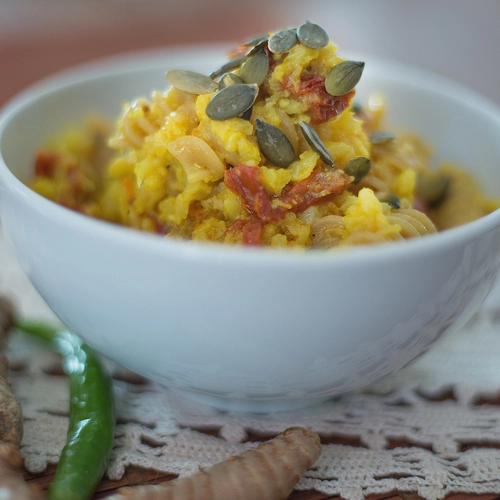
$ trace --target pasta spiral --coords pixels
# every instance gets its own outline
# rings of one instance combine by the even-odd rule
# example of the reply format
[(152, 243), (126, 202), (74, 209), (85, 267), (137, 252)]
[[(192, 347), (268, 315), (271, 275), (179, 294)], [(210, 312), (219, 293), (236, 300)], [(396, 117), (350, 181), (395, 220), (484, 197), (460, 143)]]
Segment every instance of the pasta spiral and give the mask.
[(391, 213), (387, 215), (387, 219), (390, 224), (395, 224), (401, 227), (400, 234), (404, 239), (423, 236), (427, 234), (432, 234), (438, 232), (435, 226), (432, 222), (424, 213), (412, 208), (402, 208), (400, 209), (394, 209)]
[(403, 134), (394, 141), (378, 145), (372, 145), (372, 168), (368, 174), (360, 183), (360, 187), (368, 187), (376, 193), (392, 193), (404, 197), (406, 193), (402, 193), (398, 192), (398, 179), (410, 168), (416, 172), (426, 170), (428, 167), (430, 156), (430, 150), (416, 137)]
[(156, 132), (159, 128), (158, 124), (151, 115), (151, 104), (146, 100), (141, 98), (125, 109), (118, 132), (109, 142), (110, 146), (116, 149), (141, 149), (145, 137)]
[(118, 129), (113, 137), (109, 139), (109, 144), (113, 149), (122, 150), (140, 150), (143, 146), (145, 138), (154, 134), (160, 129), (166, 117), (173, 111), (172, 107), (168, 104), (166, 97), (163, 93), (156, 91), (152, 93), (150, 101), (144, 98), (140, 98), (132, 103), (125, 106), (122, 116), (118, 123)]
[(342, 245), (362, 245), (373, 244), (419, 237), (437, 232), (435, 225), (426, 215), (405, 203), (403, 208), (391, 208), (385, 215), (388, 227), (395, 227), (394, 231), (389, 232), (369, 230), (361, 227), (353, 231), (349, 231), (344, 222), (344, 217), (340, 215), (328, 215), (321, 217), (311, 224), (311, 239), (313, 247), (326, 248)]

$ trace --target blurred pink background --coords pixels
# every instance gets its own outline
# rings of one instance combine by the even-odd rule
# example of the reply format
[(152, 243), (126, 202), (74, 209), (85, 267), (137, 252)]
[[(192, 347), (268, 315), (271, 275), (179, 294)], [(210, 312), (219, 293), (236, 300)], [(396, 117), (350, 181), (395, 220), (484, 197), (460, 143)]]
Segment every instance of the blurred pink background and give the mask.
[(500, 0), (295, 0), (11, 0), (0, 0), (0, 104), (33, 81), (62, 68), (95, 58), (132, 50), (186, 43), (238, 40), (288, 25), (298, 25), (306, 19), (321, 24), (340, 47), (396, 58), (424, 66), (449, 76), (479, 91), (500, 103), (500, 65), (499, 61), (500, 37), (498, 30), (500, 19)]

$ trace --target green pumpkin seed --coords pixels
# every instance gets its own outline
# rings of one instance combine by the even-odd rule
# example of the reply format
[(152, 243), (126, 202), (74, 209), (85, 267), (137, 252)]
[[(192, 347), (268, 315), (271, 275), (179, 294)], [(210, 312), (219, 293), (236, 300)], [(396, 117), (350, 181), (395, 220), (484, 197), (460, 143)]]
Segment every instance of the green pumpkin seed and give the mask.
[(211, 119), (219, 121), (241, 116), (246, 111), (252, 106), (258, 94), (258, 85), (237, 84), (228, 86), (219, 91), (212, 97), (207, 106), (206, 113)]
[(241, 66), (246, 60), (246, 56), (242, 55), (232, 59), (211, 73), (209, 76), (214, 79)]
[(249, 119), (250, 121), (253, 111), (253, 106), (252, 106), (246, 110), (240, 117), (241, 118), (248, 121)]
[(356, 115), (362, 114), (363, 108), (362, 104), (356, 101), (352, 105), (352, 112)]
[(269, 38), (268, 45), (269, 50), (273, 53), (280, 54), (286, 53), (290, 51), (296, 44), (298, 40), (297, 35), (297, 30), (289, 28), (277, 31)]
[(257, 141), (262, 154), (274, 165), (278, 167), (285, 168), (289, 166), (295, 159), (295, 152), (293, 147), (286, 135), (278, 128), (264, 121), (257, 119), (255, 132)]
[(336, 96), (340, 96), (348, 93), (356, 86), (360, 79), (364, 68), (364, 62), (344, 61), (333, 67), (326, 79), (325, 84), (325, 88), (330, 95)]
[(298, 28), (297, 33), (298, 40), (304, 45), (310, 48), (317, 49), (325, 47), (329, 41), (329, 37), (325, 30), (319, 26), (308, 21)]
[(242, 79), (234, 73), (228, 72), (230, 73), (226, 73), (219, 79), (218, 89), (221, 90), (229, 85), (240, 84), (244, 83)]
[(213, 92), (217, 89), (217, 84), (209, 77), (196, 72), (184, 70), (171, 70), (166, 73), (166, 80), (174, 87), (180, 90), (194, 94), (205, 94)]
[(377, 145), (384, 144), (395, 140), (397, 138), (396, 137), (393, 133), (389, 132), (378, 131), (371, 134), (369, 138), (371, 143)]
[(433, 208), (438, 206), (445, 198), (451, 182), (451, 178), (447, 175), (443, 175), (437, 172), (422, 172), (417, 175), (415, 187), (415, 197), (424, 202), (429, 206)]
[(245, 55), (248, 58), (255, 54), (256, 53), (262, 50), (264, 50), (268, 43), (268, 38), (270, 37), (268, 37), (264, 39), (257, 43), (253, 46), (249, 48)]
[(269, 59), (267, 53), (263, 50), (261, 50), (250, 57), (243, 65), (240, 72), (240, 76), (243, 81), (248, 84), (252, 84), (261, 85), (267, 76), (269, 71)]
[(380, 201), (388, 204), (391, 208), (395, 208), (397, 209), (401, 208), (401, 204), (400, 199), (399, 197), (393, 194), (388, 194), (383, 196), (378, 200)]
[(316, 152), (324, 163), (331, 167), (334, 167), (334, 161), (330, 153), (325, 146), (312, 126), (306, 122), (300, 120), (299, 125), (305, 138), (312, 150)]
[(269, 38), (269, 34), (264, 34), (266, 35), (261, 35), (253, 38), (244, 42), (242, 45), (246, 47), (254, 47), (259, 45), (264, 42), (266, 42)]
[(369, 159), (365, 157), (360, 156), (352, 159), (348, 161), (344, 167), (344, 172), (350, 176), (354, 177), (353, 183), (356, 184), (360, 182), (368, 173), (371, 167), (371, 163)]

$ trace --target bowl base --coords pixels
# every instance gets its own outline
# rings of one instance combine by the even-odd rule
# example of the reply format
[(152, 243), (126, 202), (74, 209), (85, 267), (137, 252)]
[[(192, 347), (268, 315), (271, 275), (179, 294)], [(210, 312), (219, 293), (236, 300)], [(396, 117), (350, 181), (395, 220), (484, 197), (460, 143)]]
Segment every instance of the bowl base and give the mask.
[(262, 414), (295, 410), (317, 405), (325, 401), (330, 398), (302, 398), (277, 400), (255, 399), (241, 399), (221, 397), (209, 394), (171, 388), (172, 392), (192, 401), (206, 405), (221, 411), (249, 413), (257, 413)]

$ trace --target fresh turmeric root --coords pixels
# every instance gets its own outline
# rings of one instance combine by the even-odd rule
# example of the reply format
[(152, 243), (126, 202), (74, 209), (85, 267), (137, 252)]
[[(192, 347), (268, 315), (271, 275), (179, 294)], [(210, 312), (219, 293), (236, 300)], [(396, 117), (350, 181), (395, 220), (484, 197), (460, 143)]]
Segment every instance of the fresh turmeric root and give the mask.
[(21, 406), (15, 397), (8, 379), (8, 361), (3, 352), (7, 333), (14, 321), (14, 310), (10, 302), (5, 298), (0, 296), (0, 489), (2, 498), (20, 500), (39, 500), (43, 498), (40, 492), (34, 489), (26, 483), (21, 473), (23, 459), (18, 449), (23, 433), (23, 422)]
[(22, 440), (23, 428), (22, 411), (19, 403), (13, 394), (10, 382), (8, 380), (8, 361), (6, 357), (3, 353), (6, 341), (7, 333), (14, 321), (14, 309), (10, 302), (5, 298), (0, 296), (0, 441), (11, 443), (18, 446)]
[(284, 500), (289, 496), (300, 477), (314, 464), (321, 454), (321, 447), (319, 435), (303, 427), (293, 427), (255, 448), (221, 462), (204, 471), (156, 485), (149, 485), (123, 488), (115, 495), (106, 500)]
[(2, 493), (2, 497), (11, 500), (42, 500), (42, 493), (36, 490), (26, 483), (20, 471), (23, 463), (23, 459), (17, 447), (11, 443), (4, 442), (0, 444), (0, 490)]

